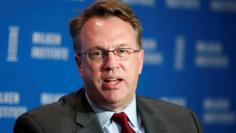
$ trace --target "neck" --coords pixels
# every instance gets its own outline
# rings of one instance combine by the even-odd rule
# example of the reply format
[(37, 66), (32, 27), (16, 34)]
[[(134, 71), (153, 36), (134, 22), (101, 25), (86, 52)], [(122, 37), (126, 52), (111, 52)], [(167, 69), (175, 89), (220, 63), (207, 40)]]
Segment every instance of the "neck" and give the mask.
[(101, 108), (101, 109), (110, 111), (115, 112), (120, 112), (124, 110), (132, 101), (134, 99), (134, 95), (132, 98), (125, 102), (110, 103), (106, 103), (106, 104), (99, 102), (101, 103), (97, 102), (96, 102), (90, 97), (89, 96), (85, 90), (86, 97), (90, 104), (91, 105), (96, 107), (97, 108)]

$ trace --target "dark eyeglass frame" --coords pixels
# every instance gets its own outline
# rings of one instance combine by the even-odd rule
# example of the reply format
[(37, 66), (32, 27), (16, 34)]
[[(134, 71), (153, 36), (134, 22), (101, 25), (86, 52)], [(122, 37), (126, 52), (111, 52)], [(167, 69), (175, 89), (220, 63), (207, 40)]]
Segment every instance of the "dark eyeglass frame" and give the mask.
[(101, 49), (89, 50), (87, 51), (82, 53), (78, 53), (79, 56), (85, 57), (89, 60), (102, 60), (108, 56), (110, 52), (111, 52), (118, 57), (120, 57), (121, 58), (134, 53), (141, 51), (143, 49), (139, 49), (125, 48), (116, 48), (118, 49), (110, 50)]

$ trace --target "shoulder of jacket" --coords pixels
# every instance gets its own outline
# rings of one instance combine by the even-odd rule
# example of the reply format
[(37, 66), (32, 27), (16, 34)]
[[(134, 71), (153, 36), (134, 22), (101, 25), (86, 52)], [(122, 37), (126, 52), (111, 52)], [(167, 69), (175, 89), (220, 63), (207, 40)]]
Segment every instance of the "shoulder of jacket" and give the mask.
[(58, 114), (71, 110), (75, 110), (76, 106), (77, 94), (79, 92), (74, 92), (69, 94), (68, 94), (62, 97), (57, 101), (52, 103), (40, 106), (29, 111), (25, 113), (25, 114), (33, 116), (48, 115)]
[(187, 111), (187, 112), (190, 110), (185, 107), (175, 104), (165, 101), (158, 99), (148, 97), (140, 96), (136, 98), (138, 99), (138, 101), (147, 106), (151, 108), (155, 108), (162, 111), (169, 111), (173, 110), (180, 111)]

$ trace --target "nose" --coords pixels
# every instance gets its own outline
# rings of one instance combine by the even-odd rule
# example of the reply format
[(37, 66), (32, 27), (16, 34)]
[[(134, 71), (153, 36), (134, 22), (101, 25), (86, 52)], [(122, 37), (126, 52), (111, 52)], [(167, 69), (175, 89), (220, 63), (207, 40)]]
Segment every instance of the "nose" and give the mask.
[(104, 67), (103, 65), (105, 71), (106, 70), (113, 70), (117, 68), (118, 68), (118, 62), (116, 58), (116, 56), (114, 52), (108, 52), (106, 58), (104, 60)]

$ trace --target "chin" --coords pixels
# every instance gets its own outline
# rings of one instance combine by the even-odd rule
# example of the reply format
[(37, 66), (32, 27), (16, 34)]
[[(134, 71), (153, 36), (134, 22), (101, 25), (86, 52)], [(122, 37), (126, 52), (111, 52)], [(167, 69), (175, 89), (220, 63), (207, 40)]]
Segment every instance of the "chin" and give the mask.
[(124, 102), (128, 100), (125, 100), (129, 98), (129, 97), (121, 95), (111, 95), (108, 97), (106, 97), (106, 101), (107, 101), (112, 104), (121, 103), (126, 103)]

